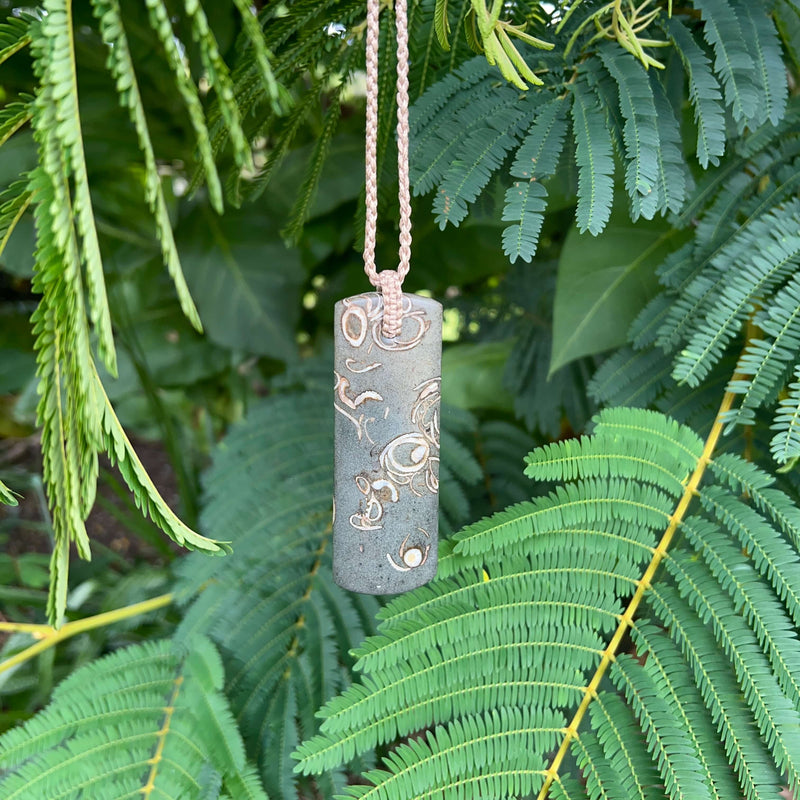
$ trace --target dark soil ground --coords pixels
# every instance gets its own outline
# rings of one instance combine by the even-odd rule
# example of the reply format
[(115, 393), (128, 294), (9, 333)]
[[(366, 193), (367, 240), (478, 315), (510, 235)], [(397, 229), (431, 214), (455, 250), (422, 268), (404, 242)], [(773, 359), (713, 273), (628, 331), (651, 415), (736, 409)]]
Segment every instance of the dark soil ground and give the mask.
[[(118, 471), (110, 465), (108, 459), (103, 456), (100, 460), (101, 477), (98, 487), (98, 500), (86, 523), (90, 540), (103, 544), (126, 560), (162, 562), (164, 557), (155, 547), (129, 531), (113, 513), (103, 507), (105, 500), (123, 512), (125, 505), (102, 475), (107, 471), (122, 485), (122, 479)], [(18, 507), (0, 506), (0, 520), (18, 520), (19, 525), (14, 526), (4, 549), (5, 555), (16, 556), (28, 552), (50, 553), (49, 535), (40, 526), (47, 523), (40, 498), (35, 490), (26, 491), (22, 488)], [(179, 498), (174, 473), (161, 443), (139, 440), (132, 436), (132, 443), (151, 478), (167, 503), (174, 509), (179, 509)], [(22, 439), (0, 441), (0, 468), (11, 473), (18, 473), (27, 481), (33, 475), (41, 475), (41, 456), (38, 436)], [(174, 552), (182, 551), (175, 545)]]

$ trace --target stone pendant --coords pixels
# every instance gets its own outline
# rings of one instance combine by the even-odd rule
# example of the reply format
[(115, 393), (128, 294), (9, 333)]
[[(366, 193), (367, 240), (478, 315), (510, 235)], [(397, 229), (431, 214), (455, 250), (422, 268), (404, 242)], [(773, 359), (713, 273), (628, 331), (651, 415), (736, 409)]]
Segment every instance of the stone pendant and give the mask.
[(335, 308), (335, 452), (333, 546), (333, 576), (338, 585), (352, 591), (371, 594), (399, 594), (429, 582), (436, 574), (437, 562), (439, 443), (442, 307), (436, 300), (412, 294), (403, 294), (403, 318), (401, 334), (393, 339), (382, 338), (383, 300), (380, 293), (367, 293), (338, 301)]

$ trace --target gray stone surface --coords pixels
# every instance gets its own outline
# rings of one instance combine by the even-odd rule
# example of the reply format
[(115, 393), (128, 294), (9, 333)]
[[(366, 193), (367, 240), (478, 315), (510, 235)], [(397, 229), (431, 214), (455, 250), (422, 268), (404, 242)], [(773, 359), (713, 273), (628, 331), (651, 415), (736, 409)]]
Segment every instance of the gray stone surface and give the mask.
[(411, 294), (403, 294), (404, 313), (401, 335), (390, 341), (381, 336), (383, 300), (379, 293), (369, 293), (338, 301), (335, 311), (335, 386), (334, 390), (335, 442), (333, 554), (333, 579), (344, 588), (362, 593), (385, 594), (404, 592), (428, 582), (435, 576), (437, 561), (440, 386), (442, 306), (434, 300)]

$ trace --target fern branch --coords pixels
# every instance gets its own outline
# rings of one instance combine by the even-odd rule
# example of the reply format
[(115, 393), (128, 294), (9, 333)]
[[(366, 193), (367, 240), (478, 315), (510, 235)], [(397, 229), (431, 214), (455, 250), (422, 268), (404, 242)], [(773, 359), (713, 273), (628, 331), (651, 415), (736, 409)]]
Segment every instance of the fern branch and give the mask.
[(637, 589), (622, 615), (618, 627), (605, 650), (601, 661), (587, 685), (584, 697), (566, 729), (564, 737), (546, 775), (545, 781), (538, 795), (538, 800), (544, 800), (559, 771), (573, 739), (577, 738), (579, 726), (597, 693), (604, 675), (612, 663), (625, 636), (633, 624), (634, 617), (663, 559), (667, 556), (670, 545), (684, 518), (691, 502), (695, 495), (724, 428), (721, 417), (730, 410), (735, 397), (733, 393), (727, 391), (723, 398), (715, 421), (705, 441), (701, 455), (651, 560), (643, 575), (637, 582)]

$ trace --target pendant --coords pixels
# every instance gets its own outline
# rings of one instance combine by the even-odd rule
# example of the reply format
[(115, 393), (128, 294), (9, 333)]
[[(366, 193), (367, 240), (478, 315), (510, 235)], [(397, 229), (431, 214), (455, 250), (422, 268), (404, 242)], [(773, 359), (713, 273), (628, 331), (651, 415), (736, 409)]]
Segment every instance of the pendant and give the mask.
[(382, 336), (383, 298), (380, 293), (367, 293), (338, 301), (335, 308), (335, 356), (334, 375), (335, 443), (333, 540), (333, 573), (335, 582), (347, 590), (370, 594), (390, 594), (408, 591), (429, 581), (436, 575), (438, 543), (438, 498), (442, 307), (435, 299), (403, 293), (403, 317), (401, 333), (392, 340)]

